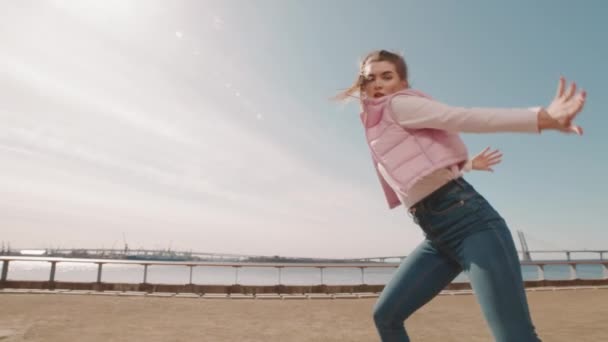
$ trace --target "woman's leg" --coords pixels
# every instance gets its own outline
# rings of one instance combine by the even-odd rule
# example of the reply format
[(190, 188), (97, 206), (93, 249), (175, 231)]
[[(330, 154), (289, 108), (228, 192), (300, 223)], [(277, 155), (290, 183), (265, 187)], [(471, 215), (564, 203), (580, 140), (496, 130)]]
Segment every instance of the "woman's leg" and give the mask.
[(373, 318), (382, 341), (409, 341), (404, 325), (405, 319), (433, 298), (459, 274), (462, 270), (458, 264), (437, 250), (429, 240), (424, 240), (411, 254), (406, 257), (382, 292), (375, 306)]
[(467, 182), (461, 178), (444, 187), (424, 201), (421, 206), (423, 208), (419, 215), (428, 233), (432, 235), (435, 243), (441, 245), (441, 249), (459, 263), (467, 273), (471, 284), (486, 320), (496, 340), (500, 342), (518, 342), (539, 341), (530, 316), (521, 273), (521, 266), (513, 240), (504, 220), (492, 206)]
[(461, 254), (463, 257), (462, 264), (469, 277), (471, 284), (486, 320), (497, 342), (516, 342), (540, 341), (535, 331), (530, 315), (521, 273), (521, 267), (515, 246), (510, 232), (502, 218), (485, 222), (489, 229), (477, 232), (463, 239)]

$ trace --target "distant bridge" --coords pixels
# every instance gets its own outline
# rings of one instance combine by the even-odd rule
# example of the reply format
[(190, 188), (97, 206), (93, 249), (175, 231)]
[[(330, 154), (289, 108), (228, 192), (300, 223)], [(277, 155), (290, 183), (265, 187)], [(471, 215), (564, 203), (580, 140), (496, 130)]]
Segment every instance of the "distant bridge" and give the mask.
[[(605, 256), (608, 257), (608, 250), (529, 250), (525, 251), (517, 251), (522, 257), (522, 261), (530, 261), (534, 258), (530, 257), (535, 254), (544, 254), (565, 255), (565, 260), (572, 261), (572, 254), (597, 254), (599, 260), (606, 260)], [(372, 257), (352, 259), (348, 259), (348, 261), (357, 262), (388, 262), (401, 261), (407, 257), (405, 256), (383, 256), (379, 257)]]
[(229, 261), (233, 262), (248, 261), (303, 261), (307, 262), (342, 261), (345, 259), (312, 258), (300, 257), (289, 257), (245, 254), (229, 253), (218, 253), (191, 251), (170, 250), (148, 249), (130, 249), (126, 248), (122, 249), (88, 248), (54, 248), (50, 249), (32, 248), (12, 248), (0, 250), (0, 255), (42, 256), (47, 257), (70, 257), (85, 258), (108, 259), (122, 259), (130, 257), (139, 257), (144, 260), (147, 257), (171, 260), (220, 261)]
[[(181, 251), (166, 249), (130, 249), (126, 243), (124, 249), (112, 249), (99, 248), (95, 249), (85, 248), (51, 248), (47, 249), (33, 248), (21, 248), (17, 249), (8, 247), (2, 243), (0, 255), (12, 255), (58, 257), (92, 258), (103, 259), (124, 259), (128, 258), (139, 259), (153, 258), (170, 261), (183, 261), (187, 260), (196, 261), (252, 262), (338, 262), (342, 263), (377, 262), (400, 262), (408, 256), (385, 256), (343, 259), (329, 258), (292, 257), (227, 253), (218, 253), (187, 251)], [(594, 254), (598, 256), (591, 259), (603, 261), (608, 254), (608, 250), (590, 249), (577, 249), (529, 250), (523, 231), (516, 231), (522, 248), (518, 251), (523, 262), (532, 262), (532, 255), (545, 254), (562, 255), (566, 258), (560, 260), (572, 261), (573, 254)]]

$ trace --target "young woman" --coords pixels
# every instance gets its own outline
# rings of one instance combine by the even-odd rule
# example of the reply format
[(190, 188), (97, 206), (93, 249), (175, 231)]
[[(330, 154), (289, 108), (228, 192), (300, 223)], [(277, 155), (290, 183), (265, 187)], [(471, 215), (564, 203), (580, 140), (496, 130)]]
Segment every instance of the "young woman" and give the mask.
[(382, 292), (374, 309), (373, 318), (382, 341), (409, 341), (403, 322), (419, 308), (432, 299), (462, 271), (466, 272), (486, 320), (496, 341), (507, 342), (540, 341), (531, 320), (522, 278), (519, 260), (513, 240), (505, 221), (494, 209), (461, 175), (467, 160), (467, 150), (458, 133), (463, 132), (486, 133), (501, 132), (539, 133), (545, 129), (581, 135), (583, 130), (572, 122), (582, 109), (586, 98), (585, 91), (577, 92), (574, 82), (565, 90), (565, 78), (560, 78), (556, 97), (549, 106), (525, 109), (469, 108), (452, 107), (434, 100), (427, 95), (409, 87), (406, 64), (402, 56), (382, 50), (372, 52), (363, 60), (356, 83), (337, 97), (345, 99), (356, 93), (360, 94), (363, 110), (361, 118), (372, 157), (390, 209), (403, 204), (427, 236), (420, 245), (404, 260)]

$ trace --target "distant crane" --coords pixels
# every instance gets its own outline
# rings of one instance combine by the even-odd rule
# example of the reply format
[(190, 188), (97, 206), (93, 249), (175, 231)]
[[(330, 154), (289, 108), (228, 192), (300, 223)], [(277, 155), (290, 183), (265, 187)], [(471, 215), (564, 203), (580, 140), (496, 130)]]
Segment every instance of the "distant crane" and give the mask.
[(522, 250), (522, 260), (525, 261), (532, 261), (531, 256), (523, 231), (517, 230), (518, 235), (518, 239), (519, 238)]
[(124, 255), (126, 256), (128, 252), (128, 245), (126, 241), (125, 233), (124, 232), (122, 233), (124, 245)]

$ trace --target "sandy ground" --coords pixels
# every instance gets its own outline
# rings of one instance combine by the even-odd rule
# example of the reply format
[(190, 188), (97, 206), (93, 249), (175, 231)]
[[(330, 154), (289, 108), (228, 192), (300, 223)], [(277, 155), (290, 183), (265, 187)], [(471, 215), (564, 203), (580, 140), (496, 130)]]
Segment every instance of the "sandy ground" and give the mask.
[[(379, 341), (371, 317), (371, 312), (375, 299), (319, 299), (303, 300), (164, 298), (86, 295), (46, 294), (0, 294), (0, 341), (105, 341), (347, 341)], [(608, 289), (567, 290), (528, 292), (534, 322), (543, 341), (595, 341), (608, 341)], [(492, 341), (473, 295), (443, 295), (436, 298), (406, 321), (406, 327), (413, 341)]]

